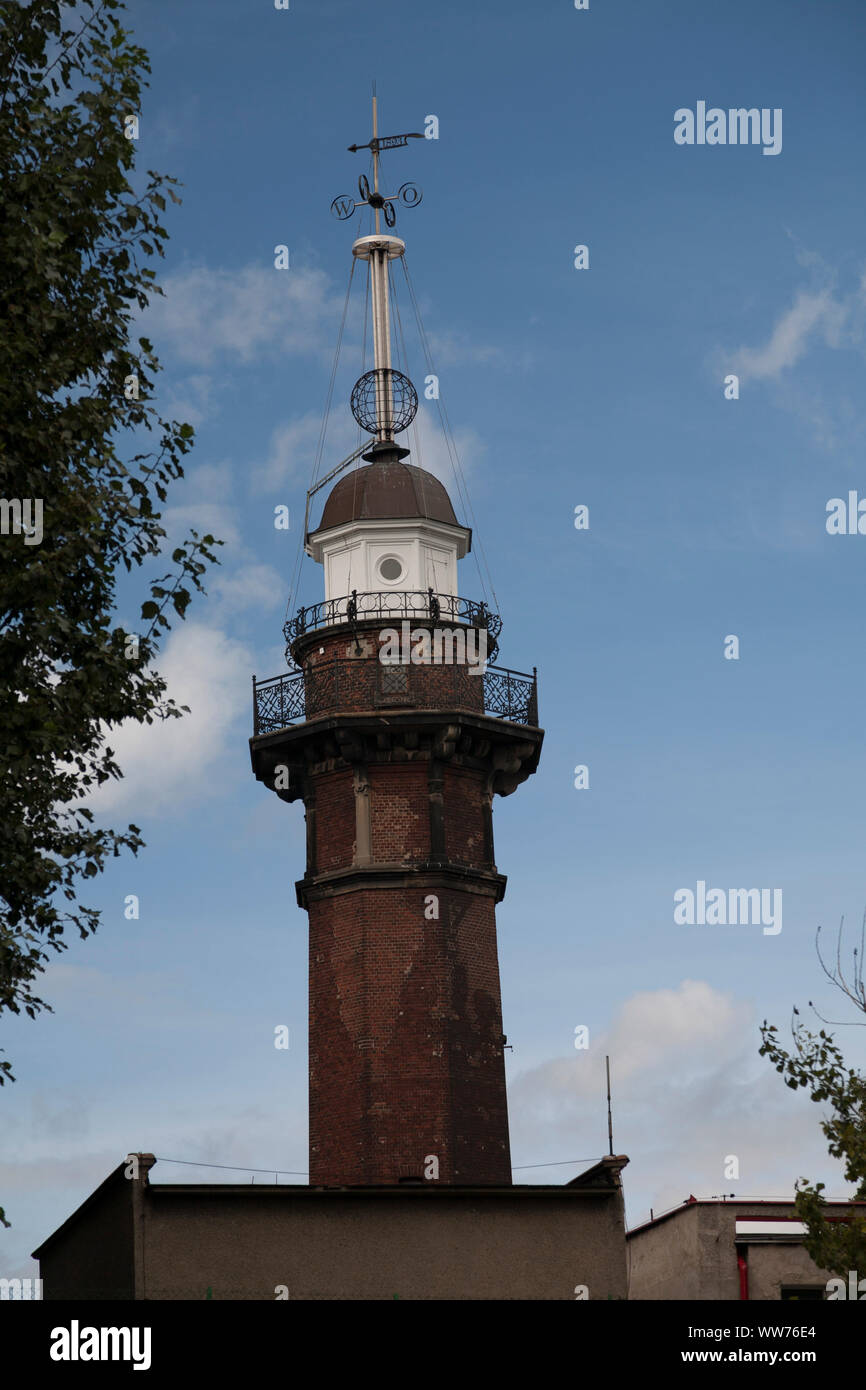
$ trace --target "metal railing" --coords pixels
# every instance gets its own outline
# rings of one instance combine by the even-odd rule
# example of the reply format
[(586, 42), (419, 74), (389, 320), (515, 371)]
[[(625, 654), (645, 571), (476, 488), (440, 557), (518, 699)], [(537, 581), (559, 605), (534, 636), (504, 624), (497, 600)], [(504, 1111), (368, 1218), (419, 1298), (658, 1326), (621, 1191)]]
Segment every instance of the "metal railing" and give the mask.
[(484, 603), (449, 594), (438, 594), (430, 588), (425, 591), (352, 592), (346, 596), (325, 600), (297, 611), (296, 616), (285, 623), (283, 630), (287, 643), (287, 660), (292, 662), (291, 647), (296, 638), (325, 627), (378, 619), (391, 622), (414, 618), (460, 623), (488, 630), (488, 656), (494, 660), (498, 650), (498, 639), (502, 629), (502, 619)]
[[(464, 665), (445, 666), (385, 664), (374, 661), (332, 659), (308, 668), (305, 672), (294, 671), (260, 681), (253, 676), (254, 736), (274, 732), (329, 712), (355, 712), (385, 708), (429, 708), (433, 694), (437, 704), (447, 701), (457, 707), (487, 714), (515, 723), (538, 727), (537, 676), (488, 665), (482, 675), (471, 676)], [(431, 687), (429, 676), (431, 669), (437, 673), (435, 687)]]

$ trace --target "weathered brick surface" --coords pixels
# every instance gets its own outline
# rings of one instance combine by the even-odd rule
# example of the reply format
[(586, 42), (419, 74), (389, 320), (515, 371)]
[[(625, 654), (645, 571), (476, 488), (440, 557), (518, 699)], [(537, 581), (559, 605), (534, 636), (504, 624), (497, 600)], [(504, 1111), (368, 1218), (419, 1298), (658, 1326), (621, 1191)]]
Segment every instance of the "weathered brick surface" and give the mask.
[(439, 920), (425, 918), (425, 896), (421, 891), (364, 889), (310, 905), (310, 1181), (322, 1185), (394, 1183), (404, 1176), (422, 1177), (429, 1156), (439, 1159), (439, 1181), (458, 1183), (510, 1183), (510, 1175), (500, 996), (493, 901), (478, 894), (443, 889), (439, 894)]
[(417, 863), (425, 861), (429, 856), (430, 845), (427, 761), (374, 766), (369, 769), (373, 862)]
[(353, 712), (382, 707), (457, 708), (483, 713), (484, 692), (482, 676), (470, 674), (466, 666), (412, 664), (387, 667), (379, 661), (378, 629), (362, 630), (358, 631), (358, 645), (350, 636), (327, 634), (315, 639), (302, 654), (301, 665), (307, 677), (305, 684), (307, 718), (337, 712)]
[[(396, 1183), (403, 1177), (422, 1178), (430, 1158), (437, 1158), (440, 1183), (508, 1184), (511, 1180), (495, 916), (498, 882), (485, 829), (484, 797), (490, 771), (483, 737), (475, 736), (470, 759), (462, 756), (458, 733), (437, 744), (420, 718), (417, 734), (404, 718), (414, 709), (483, 711), (482, 681), (455, 667), (411, 666), (385, 690), (374, 632), (359, 629), (360, 656), (346, 633), (311, 639), (302, 656), (309, 677), (307, 720), (312, 724), (304, 784), (315, 852), (302, 885), (310, 923), (310, 1181), (318, 1185)], [(362, 756), (336, 727), (331, 746), (314, 732), (314, 719), (372, 712), (381, 715), (381, 732), (365, 738)], [(400, 713), (400, 727), (388, 718), (391, 708)], [(299, 758), (297, 728), (293, 733), (294, 757)]]
[(316, 778), (316, 859), (318, 872), (351, 864), (354, 851), (355, 827), (355, 812), (352, 771), (344, 768), (334, 772), (322, 774)]
[(481, 865), (484, 861), (484, 839), (482, 809), (482, 784), (479, 775), (446, 766), (444, 773), (444, 813), (446, 853), (455, 863)]

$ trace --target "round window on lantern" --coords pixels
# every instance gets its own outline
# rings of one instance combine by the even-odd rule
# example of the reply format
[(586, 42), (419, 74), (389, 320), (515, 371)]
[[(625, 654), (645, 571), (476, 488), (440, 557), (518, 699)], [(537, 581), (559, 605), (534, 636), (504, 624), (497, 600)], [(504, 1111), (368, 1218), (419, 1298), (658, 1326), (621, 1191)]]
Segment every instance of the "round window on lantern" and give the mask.
[(378, 572), (381, 579), (388, 583), (394, 583), (401, 579), (404, 573), (403, 564), (396, 556), (386, 556), (379, 561), (378, 568)]

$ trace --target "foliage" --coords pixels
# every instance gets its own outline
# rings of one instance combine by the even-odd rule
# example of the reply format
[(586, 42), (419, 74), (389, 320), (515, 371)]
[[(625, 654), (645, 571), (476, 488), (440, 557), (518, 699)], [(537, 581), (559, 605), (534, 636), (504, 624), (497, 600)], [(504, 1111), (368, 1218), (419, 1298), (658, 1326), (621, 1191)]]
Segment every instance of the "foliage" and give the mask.
[[(11, 523), (0, 537), (0, 688), (3, 692), (3, 740), (0, 762), (0, 1009), (33, 1016), (51, 1007), (33, 993), (32, 984), (72, 927), (84, 938), (98, 927), (100, 912), (78, 901), (81, 882), (99, 875), (109, 857), (143, 846), (139, 828), (99, 829), (82, 799), (121, 773), (106, 737), (123, 721), (145, 722), (182, 716), (151, 663), (173, 615), (183, 617), (219, 542), (193, 531), (172, 553), (170, 573), (140, 581), (141, 631), (135, 636), (116, 625), (117, 578), (159, 556), (166, 534), (159, 511), (192, 443), (192, 426), (162, 419), (154, 400), (154, 380), (161, 367), (147, 338), (132, 336), (135, 317), (160, 290), (147, 260), (163, 255), (166, 196), (177, 204), (176, 181), (149, 170), (138, 192), (132, 184), (136, 142), (126, 118), (139, 115), (149, 59), (121, 25), (122, 0), (31, 0), (26, 5), (0, 0), (0, 320), (0, 390), (4, 406), (0, 438), (0, 497), (31, 501), (29, 534)], [(9, 1061), (2, 1061), (0, 1083), (12, 1078)], [(42, 504), (41, 540), (37, 541), (37, 500)]]
[[(804, 1027), (795, 1008), (792, 1024), (793, 1049), (789, 1052), (780, 1043), (776, 1027), (764, 1022), (761, 1029), (762, 1043), (760, 1054), (768, 1056), (791, 1089), (808, 1088), (813, 1102), (829, 1104), (831, 1114), (820, 1123), (832, 1157), (843, 1160), (845, 1181), (856, 1184), (855, 1198), (866, 1201), (866, 1076), (845, 1064), (843, 1054), (832, 1036), (822, 1028), (816, 1035)], [(811, 1183), (801, 1176), (796, 1185), (795, 1210), (808, 1229), (803, 1245), (818, 1266), (842, 1277), (852, 1270), (866, 1276), (866, 1218), (857, 1215), (845, 1223), (827, 1220), (823, 1195), (825, 1183)], [(863, 984), (863, 947), (866, 918), (865, 913), (859, 948), (855, 947), (853, 975), (847, 979), (840, 964), (844, 919), (839, 927), (835, 970), (829, 971), (821, 955), (819, 927), (816, 941), (819, 959), (826, 975), (860, 1010), (866, 1012)]]

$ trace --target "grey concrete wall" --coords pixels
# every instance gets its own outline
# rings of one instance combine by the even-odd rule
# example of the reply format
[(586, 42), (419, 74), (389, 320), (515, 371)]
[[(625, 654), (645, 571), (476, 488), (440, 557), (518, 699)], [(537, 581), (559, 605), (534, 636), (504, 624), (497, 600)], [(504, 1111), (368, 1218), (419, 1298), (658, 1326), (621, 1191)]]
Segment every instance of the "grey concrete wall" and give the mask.
[[(740, 1282), (735, 1239), (737, 1220), (748, 1216), (767, 1221), (794, 1215), (790, 1204), (753, 1204), (733, 1201), (724, 1203), (697, 1203), (686, 1207), (667, 1218), (632, 1232), (627, 1242), (630, 1259), (630, 1299), (740, 1300)], [(779, 1300), (781, 1285), (825, 1285), (830, 1273), (818, 1269), (800, 1244), (754, 1242), (746, 1246), (750, 1301)], [(844, 1215), (850, 1210), (844, 1203), (828, 1204), (828, 1214)]]
[(567, 1188), (534, 1189), (528, 1196), (507, 1190), (467, 1195), (413, 1188), (382, 1193), (323, 1192), (282, 1187), (150, 1187), (120, 1179), (87, 1206), (49, 1246), (40, 1259), (46, 1298), (129, 1298), (161, 1299), (274, 1299), (277, 1286), (286, 1285), (290, 1299), (575, 1299), (575, 1286), (587, 1285), (589, 1299), (627, 1298), (624, 1217), (620, 1191), (576, 1192)]
[(740, 1298), (740, 1282), (736, 1248), (734, 1241), (736, 1219), (742, 1212), (735, 1209), (733, 1204), (698, 1205), (698, 1299), (736, 1301)]
[(695, 1299), (702, 1296), (699, 1290), (698, 1229), (698, 1206), (692, 1204), (665, 1220), (642, 1229), (630, 1238), (627, 1245), (630, 1269), (629, 1296), (631, 1300)]
[(814, 1286), (819, 1285), (826, 1286), (827, 1280), (832, 1277), (829, 1271), (820, 1271), (801, 1245), (750, 1245), (748, 1253), (749, 1279), (749, 1300), (780, 1300), (782, 1285)]
[(342, 1194), (293, 1198), (149, 1194), (147, 1204), (145, 1298), (174, 1300), (212, 1298), (274, 1299), (276, 1286), (287, 1285), (289, 1298), (365, 1300), (376, 1299), (574, 1299), (576, 1285), (586, 1285), (590, 1299), (626, 1298), (625, 1239), (619, 1195), (581, 1197), (562, 1190), (555, 1195), (456, 1197), (409, 1192), (398, 1197)]

